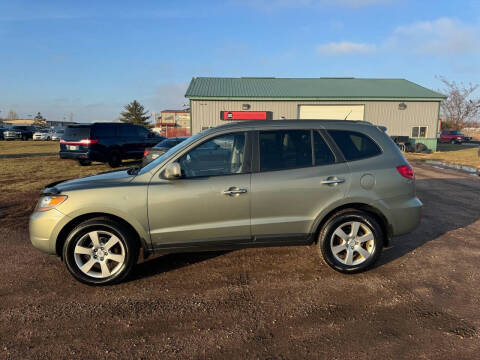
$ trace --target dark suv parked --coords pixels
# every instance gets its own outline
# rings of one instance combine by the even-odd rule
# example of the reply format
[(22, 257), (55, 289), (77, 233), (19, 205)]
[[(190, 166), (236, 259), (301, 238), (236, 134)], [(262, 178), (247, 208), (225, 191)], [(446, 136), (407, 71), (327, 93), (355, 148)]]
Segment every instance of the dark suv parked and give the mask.
[(145, 148), (154, 146), (165, 138), (159, 136), (141, 126), (124, 123), (94, 123), (92, 124), (81, 124), (68, 126), (60, 142), (60, 157), (66, 159), (77, 159), (81, 165), (88, 165), (93, 161), (107, 162), (112, 167), (118, 167), (121, 163), (122, 159), (142, 159)]

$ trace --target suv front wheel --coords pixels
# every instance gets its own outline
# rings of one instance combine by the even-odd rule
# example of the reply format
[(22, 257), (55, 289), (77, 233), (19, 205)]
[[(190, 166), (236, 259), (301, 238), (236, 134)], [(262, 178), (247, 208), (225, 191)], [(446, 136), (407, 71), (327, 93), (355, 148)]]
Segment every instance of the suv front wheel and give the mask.
[(75, 278), (84, 283), (91, 285), (108, 285), (122, 281), (129, 274), (136, 263), (138, 258), (138, 247), (135, 241), (135, 236), (130, 229), (118, 222), (108, 218), (95, 218), (81, 223), (70, 232), (63, 248), (63, 258), (69, 271)]
[(320, 232), (317, 247), (318, 251), (329, 266), (338, 271), (344, 273), (355, 273), (365, 270), (374, 264), (380, 255), (383, 247), (383, 232), (376, 219), (366, 212), (351, 209), (340, 212), (331, 217), (325, 224)]

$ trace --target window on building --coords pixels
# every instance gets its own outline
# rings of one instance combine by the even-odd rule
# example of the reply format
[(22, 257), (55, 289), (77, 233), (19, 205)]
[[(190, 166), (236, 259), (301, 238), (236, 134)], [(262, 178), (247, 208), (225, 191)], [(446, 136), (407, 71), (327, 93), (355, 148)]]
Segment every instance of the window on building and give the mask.
[(412, 127), (412, 137), (415, 138), (426, 138), (427, 127), (423, 127), (417, 126), (416, 127)]
[(260, 170), (265, 171), (282, 170), (312, 166), (312, 155), (311, 134), (310, 130), (279, 130), (277, 131), (261, 131), (259, 134), (260, 158)]
[(217, 176), (244, 173), (245, 135), (243, 132), (219, 136), (200, 145), (182, 157), (179, 161), (185, 178), (190, 178), (206, 176)]
[(381, 150), (377, 144), (371, 139), (367, 136), (361, 133), (351, 131), (333, 130), (328, 130), (329, 133), (337, 144), (347, 160), (350, 161), (358, 160), (375, 156), (381, 153)]

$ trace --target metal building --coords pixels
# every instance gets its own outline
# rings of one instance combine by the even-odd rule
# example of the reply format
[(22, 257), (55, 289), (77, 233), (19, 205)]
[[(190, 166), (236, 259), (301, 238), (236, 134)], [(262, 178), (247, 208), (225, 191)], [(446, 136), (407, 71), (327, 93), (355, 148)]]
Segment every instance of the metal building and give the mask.
[(252, 77), (228, 78), (197, 77), (192, 79), (185, 95), (190, 101), (191, 117), (191, 132), (195, 134), (207, 128), (217, 126), (229, 121), (257, 118), (288, 119), (332, 119), (364, 120), (376, 124), (386, 126), (388, 134), (392, 136), (409, 136), (412, 142), (423, 142), (429, 149), (436, 150), (436, 140), (439, 123), (439, 111), (440, 103), (446, 96), (404, 79), (314, 78), (256, 78)]

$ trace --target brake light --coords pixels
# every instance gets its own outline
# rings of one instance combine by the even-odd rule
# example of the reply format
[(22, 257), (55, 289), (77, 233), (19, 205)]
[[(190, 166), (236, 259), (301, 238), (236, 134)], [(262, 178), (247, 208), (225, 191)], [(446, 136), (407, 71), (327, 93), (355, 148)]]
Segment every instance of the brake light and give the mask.
[(98, 143), (98, 139), (83, 139), (79, 141), (67, 141), (63, 139), (61, 139), (60, 142), (60, 144), (69, 145), (89, 145), (93, 144)]
[(144, 157), (148, 155), (149, 153), (149, 151), (147, 150), (145, 150), (143, 156), (144, 154)]
[(396, 167), (397, 170), (400, 175), (408, 179), (414, 179), (414, 173), (413, 168), (409, 165), (401, 165)]

